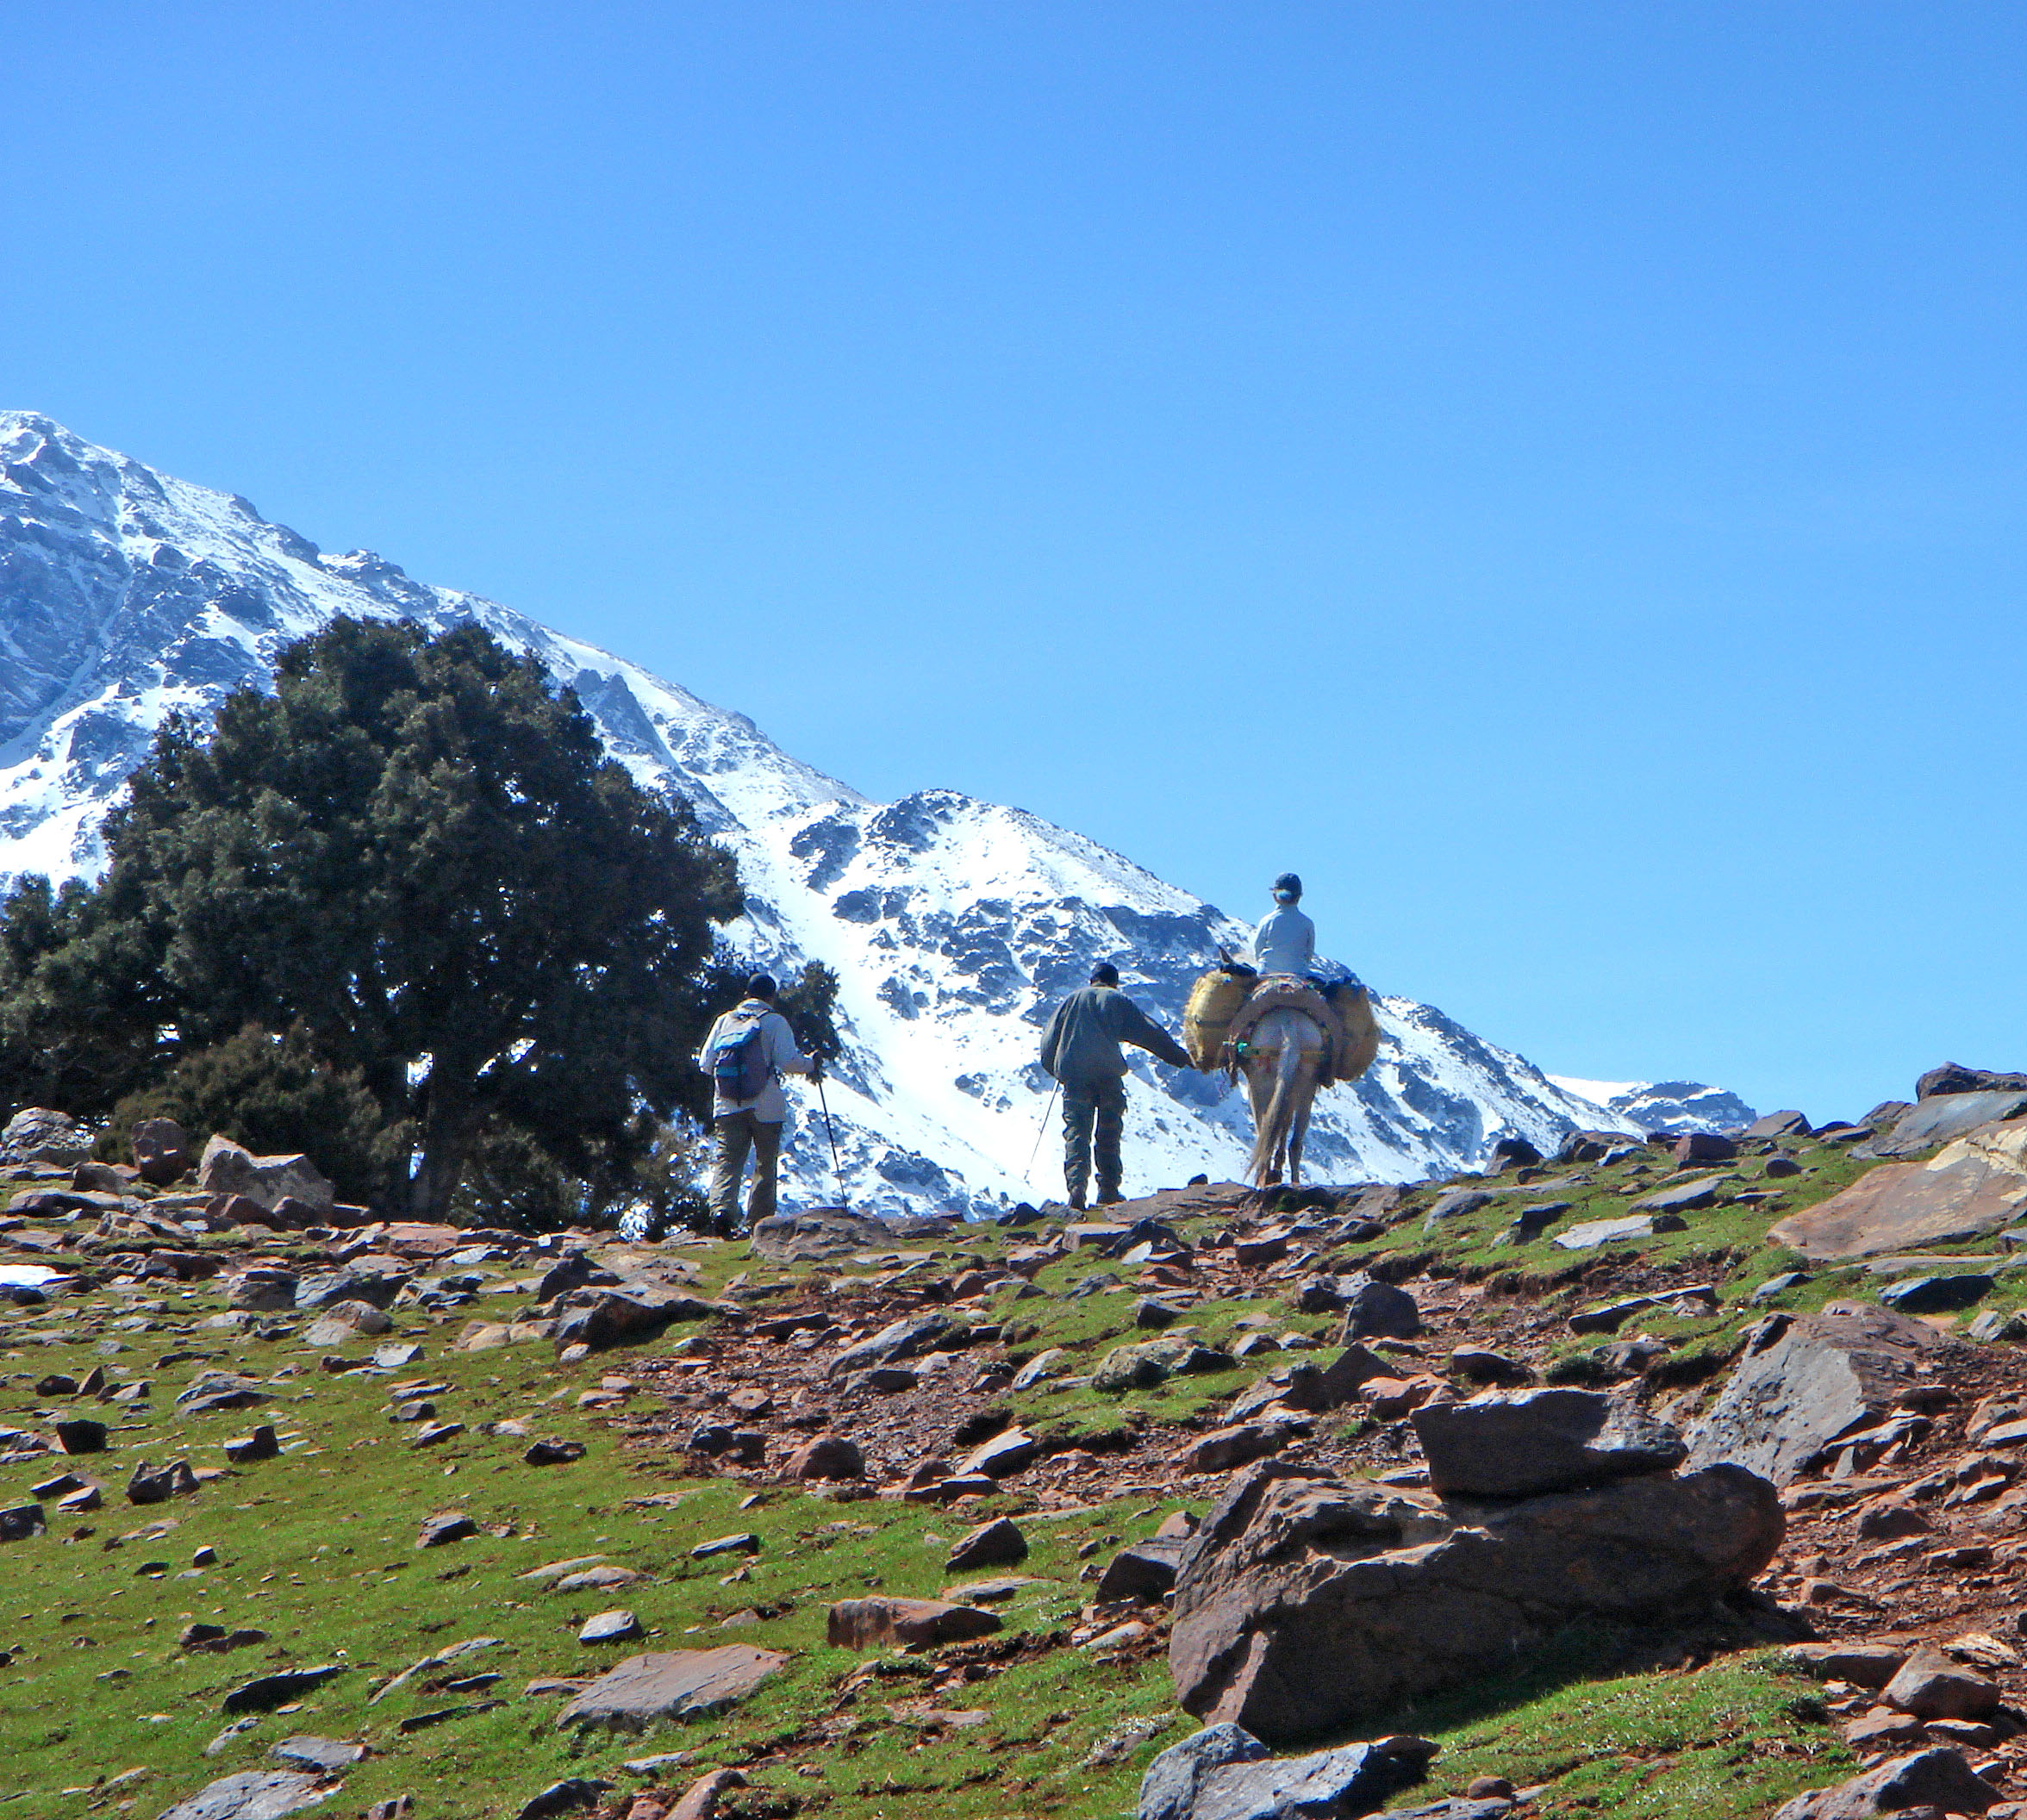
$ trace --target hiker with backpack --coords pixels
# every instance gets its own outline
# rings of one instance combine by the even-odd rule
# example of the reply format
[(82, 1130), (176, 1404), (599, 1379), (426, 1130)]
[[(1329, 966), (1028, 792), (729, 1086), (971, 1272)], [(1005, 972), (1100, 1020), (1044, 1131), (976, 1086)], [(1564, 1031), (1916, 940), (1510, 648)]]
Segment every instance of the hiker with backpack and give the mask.
[(747, 1205), (749, 1227), (775, 1212), (779, 1157), (788, 1107), (780, 1077), (788, 1073), (821, 1080), (821, 1063), (801, 1053), (790, 1025), (775, 1007), (777, 984), (769, 974), (756, 973), (747, 982), (743, 1002), (717, 1019), (698, 1056), (699, 1066), (713, 1078), (715, 1157), (709, 1194), (711, 1227), (719, 1237), (733, 1237), (739, 1229), (739, 1189), (750, 1156), (754, 1175)]
[(1053, 1013), (1042, 1041), (1041, 1064), (1061, 1085), (1065, 1151), (1064, 1173), (1070, 1207), (1083, 1210), (1095, 1156), (1098, 1205), (1120, 1202), (1123, 1172), (1121, 1155), (1126, 1063), (1120, 1044), (1139, 1047), (1173, 1068), (1194, 1067), (1188, 1053), (1120, 989), (1117, 969), (1104, 962), (1093, 968), (1088, 986), (1072, 994)]

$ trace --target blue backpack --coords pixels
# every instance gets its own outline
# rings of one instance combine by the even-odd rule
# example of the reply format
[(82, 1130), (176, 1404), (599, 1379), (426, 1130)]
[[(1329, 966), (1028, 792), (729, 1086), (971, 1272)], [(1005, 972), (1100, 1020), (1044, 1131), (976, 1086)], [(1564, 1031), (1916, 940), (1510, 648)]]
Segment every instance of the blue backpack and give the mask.
[(712, 1075), (717, 1090), (721, 1098), (740, 1103), (758, 1100), (773, 1075), (758, 1019), (729, 1028), (714, 1044), (711, 1052)]

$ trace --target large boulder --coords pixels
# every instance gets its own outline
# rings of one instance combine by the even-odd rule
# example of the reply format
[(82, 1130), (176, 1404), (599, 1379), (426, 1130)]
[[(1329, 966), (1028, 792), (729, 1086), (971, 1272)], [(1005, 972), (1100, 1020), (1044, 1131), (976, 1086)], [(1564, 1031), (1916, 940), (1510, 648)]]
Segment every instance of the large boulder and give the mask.
[(2027, 1074), (1976, 1069), (1950, 1062), (1920, 1075), (1917, 1084), (1918, 1100), (1940, 1095), (1954, 1095), (1998, 1091), (2027, 1092)]
[(1676, 1430), (1631, 1405), (1597, 1392), (1564, 1387), (1488, 1393), (1461, 1402), (1425, 1404), (1411, 1418), (1427, 1461), (1431, 1484), (1438, 1493), (1507, 1498), (1581, 1489), (1642, 1474), (1668, 1471), (1681, 1462), (1687, 1450)]
[(1744, 1588), (1777, 1550), (1784, 1525), (1778, 1495), (1768, 1480), (1729, 1465), (1681, 1477), (1655, 1473), (1589, 1490), (1499, 1502), (1400, 1491), (1275, 1460), (1257, 1463), (1235, 1480), (1206, 1520), (1178, 1577), (1169, 1658), (1182, 1705), (1207, 1722), (1232, 1721), (1273, 1744), (1305, 1739), (1494, 1671), (1574, 1620), (1649, 1620)]
[(94, 1141), (91, 1135), (65, 1113), (49, 1108), (30, 1106), (17, 1112), (0, 1131), (0, 1162), (16, 1163), (40, 1163), (59, 1168), (73, 1168), (90, 1157)]
[(1808, 1316), (1770, 1315), (1752, 1331), (1744, 1354), (1710, 1412), (1691, 1434), (1687, 1466), (1692, 1472), (1725, 1463), (1740, 1466), (1781, 1487), (1789, 1483), (1839, 1437), (1874, 1426), (1943, 1358), (1947, 1342), (1925, 1323), (1869, 1305), (1839, 1302)]
[(136, 1121), (129, 1131), (129, 1144), (134, 1161), (141, 1179), (156, 1187), (167, 1187), (180, 1179), (192, 1163), (188, 1136), (179, 1124), (170, 1119), (152, 1119)]
[[(1888, 1163), (1874, 1169), (1836, 1195), (1774, 1224), (1768, 1237), (1818, 1262), (1845, 1260), (1975, 1238), (1999, 1229), (2027, 1212), (2027, 1118), (1984, 1123), (1951, 1142), (1926, 1162)], [(1924, 1105), (1943, 1106), (1990, 1096), (1945, 1096)]]
[(208, 1142), (198, 1167), (198, 1184), (206, 1193), (216, 1195), (242, 1195), (272, 1212), (285, 1200), (293, 1200), (327, 1217), (335, 1206), (335, 1187), (302, 1154), (257, 1156), (228, 1138), (214, 1134)]
[(1290, 1820), (1371, 1814), (1393, 1794), (1421, 1780), (1436, 1747), (1424, 1740), (1393, 1736), (1375, 1743), (1355, 1743), (1301, 1757), (1275, 1760), (1259, 1740), (1236, 1724), (1213, 1724), (1160, 1754), (1144, 1774), (1137, 1820)]

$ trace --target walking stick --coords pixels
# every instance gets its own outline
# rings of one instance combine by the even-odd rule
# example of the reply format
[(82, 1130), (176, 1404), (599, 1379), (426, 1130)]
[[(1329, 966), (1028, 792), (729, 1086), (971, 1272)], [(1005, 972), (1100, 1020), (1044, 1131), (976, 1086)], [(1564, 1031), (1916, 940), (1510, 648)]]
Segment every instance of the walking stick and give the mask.
[(1042, 1138), (1047, 1128), (1060, 1082), (1052, 1082), (1051, 1094), (1044, 1113), (1024, 1175), (1024, 1179), (1031, 1180)]
[(847, 1204), (833, 1124), (827, 1107), (827, 1100), (823, 1089), (823, 1079), (820, 1071), (814, 1078), (823, 1113), (829, 1145), (833, 1161), (833, 1173), (838, 1192), (840, 1208)]

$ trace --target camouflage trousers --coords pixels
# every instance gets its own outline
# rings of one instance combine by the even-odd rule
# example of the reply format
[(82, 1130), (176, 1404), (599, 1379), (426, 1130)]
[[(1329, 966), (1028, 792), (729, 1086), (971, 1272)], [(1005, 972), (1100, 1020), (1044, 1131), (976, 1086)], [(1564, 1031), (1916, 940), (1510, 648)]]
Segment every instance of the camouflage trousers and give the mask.
[(1072, 1203), (1083, 1204), (1095, 1160), (1098, 1202), (1102, 1204), (1120, 1200), (1122, 1177), (1121, 1143), (1126, 1099), (1123, 1077), (1064, 1082), (1062, 1092), (1065, 1185)]

